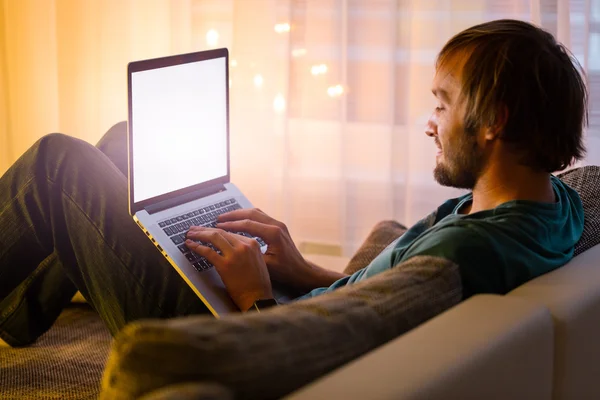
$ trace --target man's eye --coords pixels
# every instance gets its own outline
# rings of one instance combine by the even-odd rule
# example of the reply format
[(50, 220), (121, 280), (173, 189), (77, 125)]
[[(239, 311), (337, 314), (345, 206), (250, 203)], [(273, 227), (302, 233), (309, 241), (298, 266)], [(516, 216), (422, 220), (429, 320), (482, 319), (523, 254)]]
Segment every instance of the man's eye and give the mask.
[(437, 106), (435, 109), (436, 112), (440, 112), (444, 110), (444, 107), (440, 106)]

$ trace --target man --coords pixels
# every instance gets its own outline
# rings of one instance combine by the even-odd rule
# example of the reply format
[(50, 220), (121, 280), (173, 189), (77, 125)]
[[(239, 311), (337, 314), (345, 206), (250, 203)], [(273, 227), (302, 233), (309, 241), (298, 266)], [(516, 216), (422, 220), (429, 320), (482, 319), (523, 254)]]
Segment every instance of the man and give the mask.
[[(445, 202), (429, 217), (419, 222), (382, 252), (370, 265), (350, 276), (323, 269), (306, 261), (295, 247), (285, 226), (259, 210), (238, 210), (221, 216), (218, 229), (191, 227), (186, 244), (214, 264), (235, 303), (244, 312), (257, 300), (272, 298), (271, 280), (284, 282), (308, 293), (301, 298), (310, 297), (368, 278), (416, 255), (439, 255), (459, 264), (465, 298), (477, 293), (504, 293), (528, 280), (567, 263), (583, 230), (583, 208), (577, 193), (550, 174), (583, 157), (582, 132), (587, 121), (585, 84), (565, 49), (549, 34), (525, 22), (502, 20), (479, 25), (463, 31), (449, 41), (438, 56), (432, 91), (439, 102), (424, 132), (438, 145), (434, 178), (442, 185), (471, 189), (473, 193)], [(41, 139), (16, 162), (0, 180), (0, 337), (13, 346), (31, 343), (48, 328), (78, 288), (93, 305), (114, 335), (125, 323), (144, 317), (167, 317), (205, 312), (203, 305), (128, 216), (123, 137), (115, 128), (95, 147), (63, 135), (50, 135)], [(229, 232), (245, 231), (262, 237), (269, 244), (267, 254), (261, 255), (256, 241)], [(221, 254), (194, 241), (211, 242)]]

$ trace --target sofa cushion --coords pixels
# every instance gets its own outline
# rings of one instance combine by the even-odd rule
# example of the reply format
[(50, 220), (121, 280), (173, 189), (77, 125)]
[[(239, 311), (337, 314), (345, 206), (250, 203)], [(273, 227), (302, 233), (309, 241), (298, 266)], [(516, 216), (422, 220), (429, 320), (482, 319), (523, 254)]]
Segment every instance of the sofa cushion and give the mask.
[(557, 175), (565, 183), (578, 192), (582, 201), (584, 212), (584, 231), (574, 250), (575, 256), (600, 243), (600, 166), (583, 166), (585, 167), (576, 168)]
[(315, 298), (271, 309), (265, 312), (230, 315), (218, 320), (208, 316), (199, 316), (173, 319), (166, 321), (155, 320), (141, 321), (127, 326), (116, 338), (103, 379), (103, 399), (134, 398), (161, 387), (180, 382), (209, 382), (223, 385), (232, 390), (236, 398), (275, 398), (286, 394), (324, 374), (390, 340), (459, 303), (463, 295), (458, 267), (445, 259), (424, 256), (413, 258), (369, 280), (331, 292)]
[(362, 244), (352, 257), (344, 270), (345, 273), (350, 275), (366, 266), (392, 242), (406, 232), (407, 228), (398, 222), (391, 220), (388, 220), (377, 223)]

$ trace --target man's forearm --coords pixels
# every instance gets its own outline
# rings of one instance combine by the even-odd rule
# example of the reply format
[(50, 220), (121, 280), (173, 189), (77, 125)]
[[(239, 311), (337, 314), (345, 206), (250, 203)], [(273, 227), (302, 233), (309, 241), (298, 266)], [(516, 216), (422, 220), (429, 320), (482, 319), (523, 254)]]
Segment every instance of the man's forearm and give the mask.
[(298, 274), (293, 285), (304, 291), (309, 291), (321, 287), (328, 287), (338, 280), (347, 276), (347, 274), (322, 268), (314, 263), (307, 261), (306, 267), (302, 269), (302, 273)]

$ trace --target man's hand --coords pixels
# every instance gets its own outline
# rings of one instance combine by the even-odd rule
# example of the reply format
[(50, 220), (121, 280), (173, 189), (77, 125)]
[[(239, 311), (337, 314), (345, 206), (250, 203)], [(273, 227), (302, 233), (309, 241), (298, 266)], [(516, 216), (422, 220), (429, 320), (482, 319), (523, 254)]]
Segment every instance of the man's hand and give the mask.
[[(191, 227), (187, 234), (188, 239), (185, 243), (190, 250), (204, 257), (215, 266), (231, 298), (242, 311), (246, 311), (253, 305), (256, 300), (273, 298), (272, 289), (268, 270), (260, 250), (260, 246), (256, 240), (224, 231), (220, 229), (197, 227)], [(222, 253), (220, 254), (211, 248), (197, 243), (191, 240), (196, 240), (206, 243), (210, 243)]]
[(246, 232), (252, 235), (260, 237), (266, 242), (268, 246), (264, 259), (268, 267), (270, 276), (273, 280), (303, 289), (311, 289), (315, 286), (311, 275), (315, 267), (307, 262), (296, 247), (285, 224), (274, 219), (258, 209), (240, 209), (218, 216), (218, 222), (217, 227), (231, 232)]

